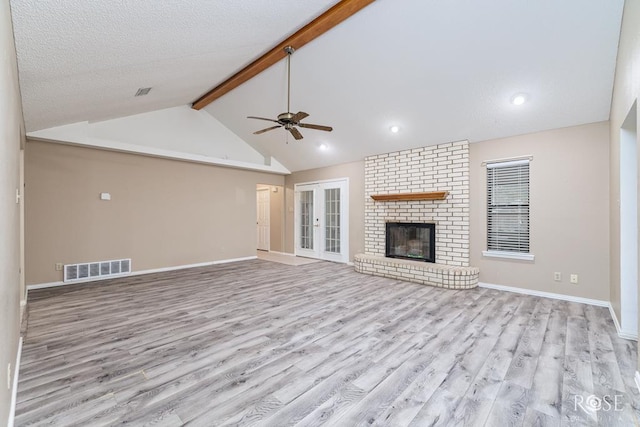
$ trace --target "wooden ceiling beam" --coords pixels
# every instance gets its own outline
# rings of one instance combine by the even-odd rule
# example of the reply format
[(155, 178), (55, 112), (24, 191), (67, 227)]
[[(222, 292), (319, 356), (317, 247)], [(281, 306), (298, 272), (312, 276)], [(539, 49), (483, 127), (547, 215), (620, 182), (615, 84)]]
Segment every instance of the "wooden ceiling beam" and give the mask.
[(299, 30), (281, 42), (266, 53), (202, 96), (191, 105), (193, 109), (200, 110), (209, 104), (276, 63), (287, 56), (284, 47), (289, 46), (298, 49), (329, 30), (376, 0), (342, 0)]

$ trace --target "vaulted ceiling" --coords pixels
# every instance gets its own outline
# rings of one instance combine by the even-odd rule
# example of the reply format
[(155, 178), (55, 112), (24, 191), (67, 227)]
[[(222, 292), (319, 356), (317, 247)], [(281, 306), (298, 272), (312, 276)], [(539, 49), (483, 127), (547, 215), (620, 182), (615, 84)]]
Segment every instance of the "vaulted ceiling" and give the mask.
[[(286, 68), (283, 60), (203, 109), (265, 156), (273, 156), (292, 171), (363, 159), (367, 155), (463, 139), (473, 142), (608, 119), (624, 0), (484, 0), (377, 0), (338, 26), (296, 51), (292, 57), (291, 110), (309, 112), (306, 122), (334, 126), (332, 133), (303, 129), (304, 139), (297, 142), (281, 128), (258, 136), (252, 133), (270, 123), (246, 119), (248, 115), (274, 117), (286, 110)], [(58, 2), (11, 0), (26, 125), (28, 132), (83, 121), (98, 121), (189, 104), (336, 3), (328, 0), (216, 0), (121, 1), (73, 0)], [(510, 103), (514, 95), (524, 93), (528, 101), (518, 107)], [(133, 97), (140, 87), (153, 87), (148, 96)], [(391, 125), (398, 125), (399, 133), (388, 132)]]

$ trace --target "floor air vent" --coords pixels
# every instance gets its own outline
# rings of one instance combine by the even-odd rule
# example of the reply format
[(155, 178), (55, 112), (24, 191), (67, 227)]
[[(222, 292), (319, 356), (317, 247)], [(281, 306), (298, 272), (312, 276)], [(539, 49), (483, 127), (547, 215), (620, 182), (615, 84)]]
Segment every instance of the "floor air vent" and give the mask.
[(106, 278), (108, 277), (127, 274), (131, 272), (131, 259), (123, 259), (119, 260), (115, 260), (75, 264), (70, 264), (64, 265), (64, 282), (82, 280)]

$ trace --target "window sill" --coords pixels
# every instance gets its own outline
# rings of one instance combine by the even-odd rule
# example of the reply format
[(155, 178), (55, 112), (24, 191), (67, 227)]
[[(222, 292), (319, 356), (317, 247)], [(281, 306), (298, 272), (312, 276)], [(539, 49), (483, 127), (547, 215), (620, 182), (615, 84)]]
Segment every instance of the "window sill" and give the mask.
[(534, 261), (535, 255), (528, 253), (523, 253), (500, 251), (482, 251), (482, 255), (485, 257), (512, 259), (528, 261)]

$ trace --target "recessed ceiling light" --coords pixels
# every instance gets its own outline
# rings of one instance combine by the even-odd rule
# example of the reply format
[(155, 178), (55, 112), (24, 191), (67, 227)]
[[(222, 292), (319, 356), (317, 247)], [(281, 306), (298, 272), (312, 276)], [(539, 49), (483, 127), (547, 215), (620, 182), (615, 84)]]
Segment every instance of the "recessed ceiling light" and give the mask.
[(400, 129), (399, 126), (395, 125), (394, 125), (389, 128), (390, 132), (394, 133), (398, 133)]
[(318, 148), (322, 151), (326, 151), (328, 149), (328, 145), (324, 143), (320, 144)]
[(524, 94), (517, 94), (513, 96), (511, 100), (512, 104), (517, 106), (521, 105), (525, 103), (527, 99), (527, 96)]

